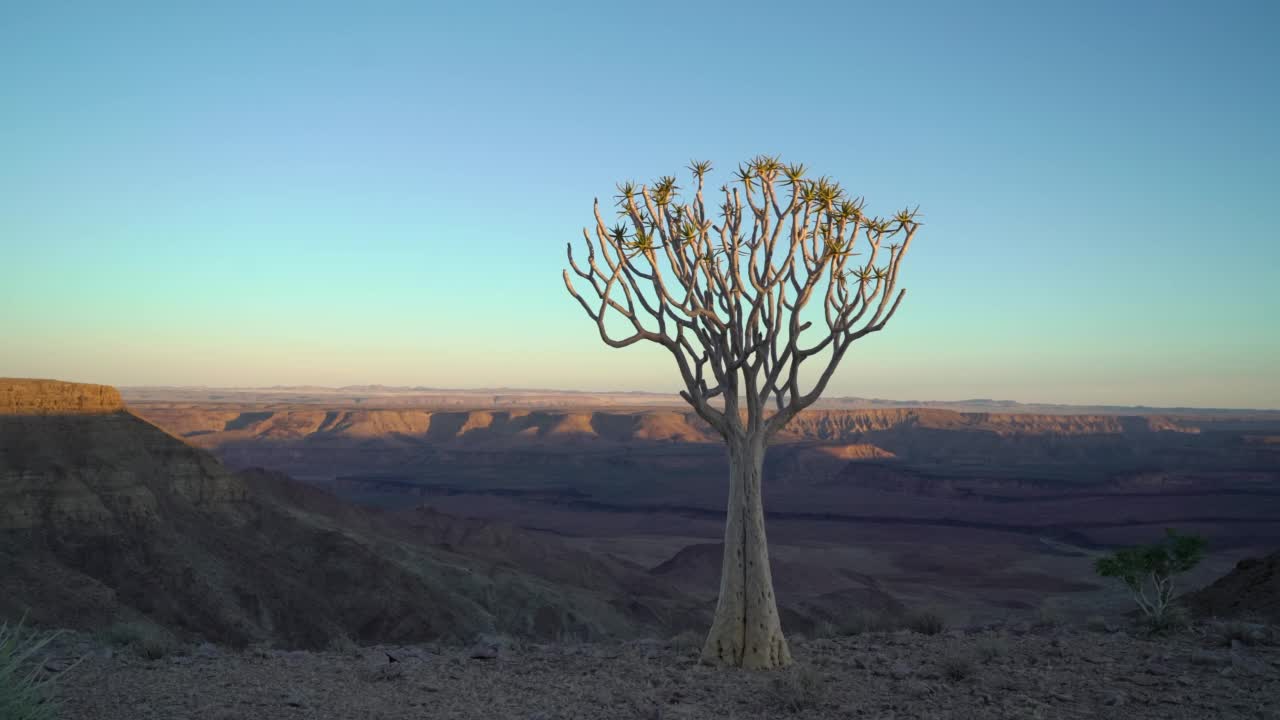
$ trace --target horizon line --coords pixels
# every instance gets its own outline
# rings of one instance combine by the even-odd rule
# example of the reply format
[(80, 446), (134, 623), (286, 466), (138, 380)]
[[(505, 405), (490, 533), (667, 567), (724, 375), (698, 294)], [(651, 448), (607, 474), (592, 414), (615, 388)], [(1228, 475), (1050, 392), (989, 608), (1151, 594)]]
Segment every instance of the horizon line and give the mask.
[[(320, 390), (340, 392), (376, 392), (380, 390), (391, 393), (445, 393), (476, 394), (498, 392), (537, 394), (655, 396), (685, 404), (676, 391), (667, 392), (647, 390), (582, 390), (496, 386), (458, 388), (412, 385), (389, 385), (376, 383), (334, 386), (312, 384), (255, 386), (190, 384), (124, 385), (115, 386), (120, 390), (188, 390), (282, 392), (306, 390)], [(1029, 402), (1007, 399), (981, 398), (968, 398), (956, 400), (939, 400), (874, 398), (852, 395), (822, 396), (815, 404), (834, 401), (861, 402), (912, 407), (941, 404), (954, 405), (979, 404), (1031, 407), (1048, 407), (1120, 410), (1241, 412), (1280, 413), (1280, 408), (1196, 406), (1166, 406), (1139, 404), (1071, 403), (1044, 401)]]

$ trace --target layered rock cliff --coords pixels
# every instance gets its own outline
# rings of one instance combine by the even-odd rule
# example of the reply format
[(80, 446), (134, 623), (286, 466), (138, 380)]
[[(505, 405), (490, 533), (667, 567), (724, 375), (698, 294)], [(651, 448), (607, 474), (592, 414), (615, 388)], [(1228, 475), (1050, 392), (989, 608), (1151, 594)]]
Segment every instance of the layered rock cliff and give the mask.
[(118, 392), (112, 387), (43, 380), (0, 379), (0, 529), (57, 528), (73, 532), (117, 534), (123, 528), (157, 520), (166, 499), (173, 498), (199, 509), (244, 501), (248, 490), (206, 452), (181, 443), (126, 410)]
[[(215, 448), (251, 442), (305, 442), (311, 445), (376, 440), (388, 443), (424, 443), (440, 445), (508, 447), (514, 444), (553, 446), (566, 443), (721, 443), (719, 436), (694, 413), (663, 409), (623, 412), (592, 410), (560, 410), (463, 411), (418, 409), (389, 409), (243, 408), (179, 405), (142, 405), (138, 410), (143, 416), (202, 447)], [(1112, 436), (1141, 436), (1159, 433), (1197, 433), (1199, 428), (1189, 423), (1161, 417), (1098, 415), (1058, 416), (964, 413), (945, 410), (810, 410), (795, 418), (779, 436), (777, 442), (827, 442), (855, 444), (877, 434), (955, 434), (966, 439), (980, 434), (990, 438)]]
[(0, 378), (0, 415), (96, 414), (109, 413), (123, 411), (125, 407), (119, 392), (111, 386), (74, 383), (52, 380)]

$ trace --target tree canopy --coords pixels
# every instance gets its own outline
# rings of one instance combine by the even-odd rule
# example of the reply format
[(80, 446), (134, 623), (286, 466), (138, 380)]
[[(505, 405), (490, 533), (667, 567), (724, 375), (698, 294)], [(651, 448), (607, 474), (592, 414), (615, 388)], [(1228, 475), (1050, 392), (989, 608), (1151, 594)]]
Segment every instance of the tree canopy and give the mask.
[[(596, 323), (603, 342), (618, 349), (644, 340), (662, 345), (674, 356), (685, 386), (680, 395), (722, 434), (740, 433), (739, 398), (745, 398), (748, 424), (759, 423), (770, 437), (821, 395), (848, 348), (856, 340), (885, 328), (906, 292), (897, 285), (902, 262), (920, 224), (917, 210), (906, 208), (887, 218), (866, 213), (865, 204), (828, 177), (808, 178), (805, 166), (762, 155), (739, 166), (730, 182), (708, 192), (709, 162), (691, 162), (691, 195), (684, 196), (675, 176), (664, 176), (648, 184), (620, 183), (615, 198), (617, 222), (608, 223), (597, 198), (594, 207), (595, 227), (583, 231), (588, 256), (578, 263), (570, 243), (564, 280), (569, 291)], [(800, 372), (803, 365), (818, 356), (814, 384), (803, 388)], [(575, 277), (589, 284), (594, 297), (590, 302), (572, 284)]]

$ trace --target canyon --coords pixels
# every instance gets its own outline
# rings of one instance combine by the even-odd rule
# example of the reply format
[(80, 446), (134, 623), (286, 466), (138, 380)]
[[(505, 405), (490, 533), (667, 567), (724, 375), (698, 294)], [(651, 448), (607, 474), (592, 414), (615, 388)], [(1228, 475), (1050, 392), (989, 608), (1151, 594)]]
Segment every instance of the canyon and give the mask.
[[(1210, 537), (1212, 554), (1191, 582), (1208, 582), (1242, 559), (1280, 546), (1280, 413), (1263, 411), (1103, 408), (1068, 413), (1069, 408), (976, 401), (900, 408), (887, 401), (836, 400), (801, 414), (774, 443), (766, 460), (765, 499), (780, 597), (799, 628), (831, 618), (856, 597), (877, 607), (932, 606), (974, 621), (1050, 611), (1076, 615), (1121, 611), (1127, 598), (1092, 575), (1091, 558), (1111, 546), (1154, 540), (1169, 526)], [(727, 465), (720, 439), (696, 415), (668, 399), (634, 394), (560, 394), (529, 391), (446, 391), (363, 387), (328, 390), (295, 388), (260, 391), (150, 388), (124, 391), (133, 412), (236, 469), (268, 468), (362, 505), (396, 513), (419, 508), (519, 527), (648, 570), (705, 602), (715, 595)]]
[[(8, 581), (0, 612), (46, 624), (88, 629), (135, 617), (190, 635), (235, 644), (269, 641), (287, 646), (322, 647), (338, 638), (401, 642), (470, 637), (487, 631), (542, 638), (626, 637), (703, 627), (718, 590), (727, 460), (719, 438), (692, 413), (673, 406), (629, 407), (622, 398), (592, 397), (601, 407), (551, 406), (565, 398), (515, 393), (506, 401), (528, 407), (443, 408), (384, 389), (366, 399), (291, 389), (286, 403), (227, 401), (220, 391), (161, 393), (50, 381), (0, 379), (0, 568)], [(928, 607), (957, 623), (1008, 621), (1051, 613), (1067, 617), (1126, 612), (1128, 597), (1092, 574), (1092, 559), (1112, 546), (1155, 539), (1168, 527), (1205, 534), (1213, 545), (1208, 561), (1186, 580), (1188, 589), (1209, 584), (1246, 558), (1265, 556), (1280, 544), (1280, 413), (1055, 414), (888, 407), (825, 408), (801, 414), (769, 449), (765, 483), (772, 561), (785, 621), (791, 632), (817, 632), (868, 614), (894, 618)]]

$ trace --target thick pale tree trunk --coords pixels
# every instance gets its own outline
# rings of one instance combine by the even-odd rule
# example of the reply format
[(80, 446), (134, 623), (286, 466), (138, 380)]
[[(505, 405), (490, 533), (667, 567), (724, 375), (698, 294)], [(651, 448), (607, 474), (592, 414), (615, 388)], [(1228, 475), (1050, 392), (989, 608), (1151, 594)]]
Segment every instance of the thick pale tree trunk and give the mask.
[(790, 651), (782, 631), (772, 582), (761, 493), (762, 470), (765, 448), (762, 431), (755, 437), (729, 439), (730, 484), (720, 591), (715, 617), (702, 653), (703, 662), (755, 669), (783, 667), (791, 663)]

